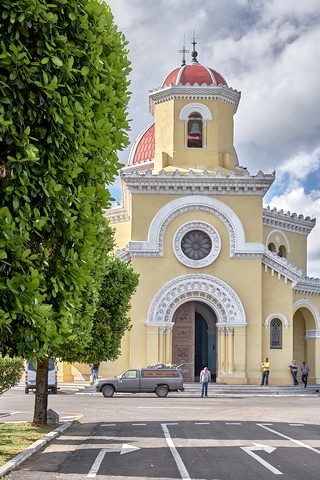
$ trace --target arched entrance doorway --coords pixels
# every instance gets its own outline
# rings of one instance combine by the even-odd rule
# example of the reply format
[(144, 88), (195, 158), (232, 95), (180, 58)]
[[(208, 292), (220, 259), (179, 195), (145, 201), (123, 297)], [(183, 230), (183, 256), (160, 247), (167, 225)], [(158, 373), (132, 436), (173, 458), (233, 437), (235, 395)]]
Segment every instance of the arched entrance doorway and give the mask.
[(216, 332), (216, 327), (217, 317), (214, 311), (207, 304), (196, 301), (189, 301), (179, 307), (175, 313), (173, 319), (174, 324), (172, 334), (172, 348), (173, 364), (184, 365), (181, 367), (185, 381), (189, 382), (198, 381), (201, 369), (206, 365), (211, 372), (213, 381), (216, 380), (217, 349)]

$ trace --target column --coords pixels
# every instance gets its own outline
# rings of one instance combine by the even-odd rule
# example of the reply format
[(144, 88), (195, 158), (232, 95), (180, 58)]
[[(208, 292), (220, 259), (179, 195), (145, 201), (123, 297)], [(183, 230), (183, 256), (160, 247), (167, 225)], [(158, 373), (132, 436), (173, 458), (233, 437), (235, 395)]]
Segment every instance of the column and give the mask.
[(232, 375), (234, 371), (234, 328), (230, 327), (226, 327), (226, 337), (227, 335), (226, 341), (227, 353), (226, 357), (227, 361), (227, 373), (228, 375)]
[(172, 363), (172, 326), (168, 326), (167, 328), (166, 326), (165, 339), (165, 364)]
[(226, 369), (226, 342), (225, 327), (218, 327), (218, 375), (221, 376), (225, 375)]
[(158, 361), (158, 326), (151, 325), (147, 325), (147, 365), (153, 365), (157, 363)]

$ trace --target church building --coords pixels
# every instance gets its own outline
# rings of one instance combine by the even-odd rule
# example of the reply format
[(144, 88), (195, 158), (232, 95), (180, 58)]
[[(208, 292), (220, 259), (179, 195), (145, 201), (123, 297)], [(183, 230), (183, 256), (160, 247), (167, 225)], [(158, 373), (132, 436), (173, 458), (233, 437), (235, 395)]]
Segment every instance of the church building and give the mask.
[(160, 87), (149, 93), (149, 106), (154, 122), (146, 127), (133, 144), (127, 164), (121, 171), (122, 204), (112, 207), (106, 213), (115, 232), (118, 256), (125, 262), (130, 262), (140, 276), (138, 289), (133, 298), (131, 313), (132, 329), (123, 337), (120, 359), (102, 365), (99, 374), (115, 375), (128, 368), (137, 368), (158, 363), (180, 365), (186, 382), (198, 381), (201, 369), (207, 365), (215, 381), (228, 384), (259, 384), (261, 379), (261, 361), (268, 356), (270, 363), (270, 384), (292, 384), (289, 365), (294, 357), (299, 367), (304, 360), (310, 366), (309, 383), (320, 383), (320, 280), (307, 277), (307, 239), (315, 224), (315, 219), (263, 206), (263, 198), (275, 180), (275, 172), (250, 174), (239, 162), (234, 146), (234, 119), (240, 100), (240, 92), (230, 87), (224, 77), (213, 68), (200, 64), (193, 41), (192, 61), (186, 64), (184, 50), (182, 65), (169, 73)]

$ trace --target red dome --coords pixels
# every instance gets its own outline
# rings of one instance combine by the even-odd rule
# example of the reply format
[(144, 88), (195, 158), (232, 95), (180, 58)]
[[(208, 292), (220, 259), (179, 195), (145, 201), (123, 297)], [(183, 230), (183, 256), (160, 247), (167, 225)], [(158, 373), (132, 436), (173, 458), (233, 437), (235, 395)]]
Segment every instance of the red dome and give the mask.
[(228, 86), (224, 78), (217, 72), (211, 68), (204, 66), (200, 64), (187, 64), (189, 65), (184, 65), (172, 71), (165, 79), (162, 86), (179, 85), (179, 84), (184, 85), (188, 84), (193, 86), (194, 84), (201, 85), (205, 84), (208, 85), (223, 85)]
[(130, 154), (129, 161), (129, 165), (140, 164), (144, 162), (152, 160), (154, 158), (155, 150), (155, 135), (154, 131), (155, 127), (154, 123), (146, 128), (137, 139), (134, 145)]

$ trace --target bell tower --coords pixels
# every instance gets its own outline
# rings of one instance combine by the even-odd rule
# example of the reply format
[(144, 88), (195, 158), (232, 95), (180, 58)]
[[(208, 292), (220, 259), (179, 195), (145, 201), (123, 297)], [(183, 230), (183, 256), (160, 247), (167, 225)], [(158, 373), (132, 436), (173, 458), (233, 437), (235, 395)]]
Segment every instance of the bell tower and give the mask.
[(192, 62), (186, 64), (185, 55), (188, 51), (184, 48), (179, 51), (183, 54), (182, 65), (171, 72), (165, 79), (160, 88), (149, 93), (149, 110), (155, 118), (155, 142), (154, 171), (158, 172), (163, 169), (169, 172), (177, 170), (184, 172), (191, 170), (200, 172), (206, 170), (214, 173), (218, 171), (225, 175), (236, 169), (238, 165), (237, 158), (233, 143), (234, 139), (234, 132), (233, 117), (237, 109), (240, 98), (240, 92), (230, 88), (224, 78), (217, 72), (211, 68), (201, 65), (197, 59), (198, 54), (195, 48), (196, 42), (193, 38)]

